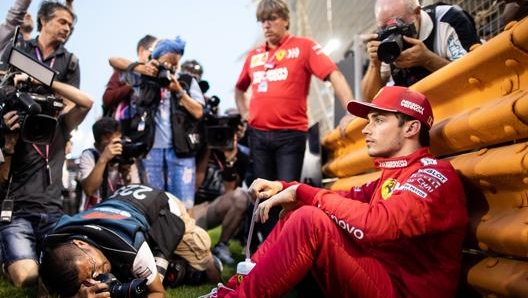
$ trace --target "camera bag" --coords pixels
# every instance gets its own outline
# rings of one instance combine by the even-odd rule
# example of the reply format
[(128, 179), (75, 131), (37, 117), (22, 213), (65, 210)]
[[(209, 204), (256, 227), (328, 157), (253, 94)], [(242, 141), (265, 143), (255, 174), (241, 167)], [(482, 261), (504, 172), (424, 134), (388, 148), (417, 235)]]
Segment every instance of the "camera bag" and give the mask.
[[(202, 138), (199, 123), (199, 119), (197, 119), (184, 108), (180, 101), (182, 97), (172, 93), (171, 96), (171, 118), (172, 140), (174, 151), (180, 157), (193, 156), (197, 150), (201, 147)], [(179, 79), (180, 85), (184, 88), (186, 93), (190, 95), (189, 92), (193, 77), (187, 74), (180, 74)]]
[(146, 145), (146, 149), (147, 153), (151, 149), (154, 142), (155, 130), (155, 114), (159, 103), (161, 99), (160, 89), (159, 85), (152, 81), (148, 80), (142, 80), (139, 89), (140, 89), (138, 98), (136, 102), (136, 111), (128, 118), (120, 120), (122, 134), (128, 137), (134, 143), (142, 143)]

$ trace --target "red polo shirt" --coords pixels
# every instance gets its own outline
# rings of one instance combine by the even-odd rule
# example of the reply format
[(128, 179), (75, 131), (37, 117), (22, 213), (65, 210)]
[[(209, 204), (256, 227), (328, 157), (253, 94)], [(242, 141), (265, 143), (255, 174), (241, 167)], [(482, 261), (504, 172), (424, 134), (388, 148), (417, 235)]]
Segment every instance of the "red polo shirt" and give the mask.
[(252, 50), (247, 56), (236, 86), (240, 90), (245, 91), (251, 86), (252, 92), (249, 110), (248, 122), (252, 127), (262, 130), (288, 129), (302, 131), (307, 131), (308, 126), (307, 109), (307, 98), (311, 76), (312, 74), (322, 80), (338, 68), (333, 61), (322, 52), (322, 47), (313, 40), (301, 37), (296, 37), (288, 34), (281, 39), (278, 46), (274, 49), (269, 49), (264, 45)]

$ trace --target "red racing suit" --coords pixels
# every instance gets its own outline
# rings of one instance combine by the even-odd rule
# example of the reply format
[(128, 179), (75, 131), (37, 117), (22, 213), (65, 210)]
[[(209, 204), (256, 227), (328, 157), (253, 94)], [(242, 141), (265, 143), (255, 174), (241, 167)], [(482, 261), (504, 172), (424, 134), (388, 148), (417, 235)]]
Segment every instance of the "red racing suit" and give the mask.
[[(327, 297), (360, 297), (365, 298), (380, 297), (454, 297), (458, 283), (467, 216), (464, 191), (456, 172), (449, 162), (433, 158), (428, 152), (428, 148), (423, 148), (410, 155), (398, 158), (376, 160), (376, 166), (382, 170), (380, 178), (361, 187), (355, 187), (348, 192), (338, 193), (301, 184), (297, 189), (296, 196), (301, 206), (280, 221), (252, 258), (257, 265), (242, 282), (235, 292), (230, 293), (227, 297), (279, 297), (293, 287), (308, 273), (312, 274)], [(294, 183), (282, 183), (286, 188)]]

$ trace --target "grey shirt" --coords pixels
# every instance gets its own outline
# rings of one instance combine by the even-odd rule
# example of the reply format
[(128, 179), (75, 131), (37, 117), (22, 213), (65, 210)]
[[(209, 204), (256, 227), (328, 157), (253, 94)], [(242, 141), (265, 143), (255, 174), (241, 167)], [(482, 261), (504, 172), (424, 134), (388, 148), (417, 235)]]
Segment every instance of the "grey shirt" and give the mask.
[(1, 56), (6, 46), (10, 41), (15, 31), (16, 27), (21, 25), (23, 23), (24, 17), (31, 2), (31, 0), (15, 0), (15, 2), (12, 6), (7, 13), (6, 18), (3, 23), (0, 24), (0, 56)]

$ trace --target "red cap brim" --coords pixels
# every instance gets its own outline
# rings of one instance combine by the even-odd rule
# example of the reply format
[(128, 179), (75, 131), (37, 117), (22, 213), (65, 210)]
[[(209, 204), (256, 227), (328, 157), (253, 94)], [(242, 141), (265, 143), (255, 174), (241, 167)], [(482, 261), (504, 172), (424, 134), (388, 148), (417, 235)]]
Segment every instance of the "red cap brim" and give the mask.
[(368, 113), (373, 109), (375, 109), (390, 112), (398, 112), (397, 110), (393, 109), (385, 108), (371, 103), (354, 100), (348, 102), (347, 106), (347, 110), (352, 114), (359, 117), (367, 119)]

